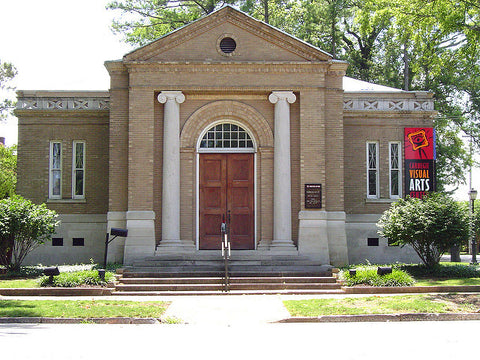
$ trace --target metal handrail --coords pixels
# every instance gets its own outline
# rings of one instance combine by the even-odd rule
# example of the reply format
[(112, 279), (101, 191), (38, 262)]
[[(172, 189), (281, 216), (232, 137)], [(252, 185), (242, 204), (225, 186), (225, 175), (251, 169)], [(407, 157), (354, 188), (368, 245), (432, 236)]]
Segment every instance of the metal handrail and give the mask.
[(228, 262), (231, 255), (229, 227), (230, 215), (230, 211), (228, 211), (227, 220), (226, 222), (223, 215), (223, 221), (221, 225), (222, 241), (222, 256), (224, 260), (224, 272), (225, 270), (224, 279), (224, 291), (229, 293), (230, 284), (230, 280), (228, 267), (229, 263)]

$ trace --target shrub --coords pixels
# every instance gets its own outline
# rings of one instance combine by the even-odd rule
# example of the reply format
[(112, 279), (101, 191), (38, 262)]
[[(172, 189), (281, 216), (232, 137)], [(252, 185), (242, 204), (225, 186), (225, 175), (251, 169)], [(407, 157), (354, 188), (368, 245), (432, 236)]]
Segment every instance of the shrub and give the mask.
[(366, 267), (357, 267), (356, 276), (350, 276), (349, 271), (347, 270), (342, 271), (340, 275), (342, 280), (344, 280), (347, 286), (353, 286), (362, 284), (372, 286), (386, 286), (391, 287), (412, 286), (416, 281), (405, 271), (393, 268), (391, 274), (381, 275), (377, 275), (377, 267), (368, 266)]
[(110, 272), (105, 272), (105, 281), (101, 280), (96, 270), (83, 270), (85, 271), (68, 272), (64, 272), (57, 276), (53, 277), (53, 283), (48, 282), (50, 277), (44, 276), (39, 280), (41, 288), (42, 287), (50, 286), (55, 287), (75, 287), (84, 285), (93, 286), (99, 285), (101, 286), (105, 286), (107, 282), (114, 281), (116, 276)]
[(54, 211), (47, 209), (46, 204), (37, 205), (30, 201), (16, 195), (6, 199), (0, 200), (0, 264), (6, 265), (9, 270), (18, 271), (26, 255), (50, 238), (58, 224), (56, 219), (57, 215)]
[(23, 266), (19, 268), (21, 269), (7, 271), (6, 273), (0, 276), (0, 277), (5, 279), (24, 278), (37, 278), (42, 275), (43, 275), (43, 267), (41, 266)]
[(422, 264), (417, 265), (403, 265), (402, 269), (406, 271), (410, 274), (416, 278), (428, 277), (432, 278), (471, 278), (480, 277), (480, 268), (473, 266), (465, 264), (439, 264), (433, 267), (428, 267)]
[(467, 209), (446, 195), (439, 193), (431, 193), (422, 200), (413, 198), (400, 199), (389, 208), (382, 216), (377, 224), (380, 235), (387, 238), (400, 245), (411, 245), (426, 266), (433, 267), (439, 263), (441, 256), (453, 246), (459, 246), (466, 242), (469, 232), (469, 222)]

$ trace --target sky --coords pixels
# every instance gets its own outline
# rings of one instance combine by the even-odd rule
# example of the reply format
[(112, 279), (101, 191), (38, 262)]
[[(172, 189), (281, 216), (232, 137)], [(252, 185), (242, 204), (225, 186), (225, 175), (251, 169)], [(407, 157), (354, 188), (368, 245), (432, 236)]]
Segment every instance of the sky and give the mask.
[[(110, 28), (113, 17), (120, 15), (116, 12), (104, 9), (109, 0), (0, 0), (0, 59), (14, 64), (18, 71), (14, 84), (17, 90), (109, 90), (109, 76), (104, 65), (105, 61), (119, 59), (133, 49), (121, 41), (121, 36), (113, 34)], [(5, 137), (7, 146), (17, 143), (17, 123), (15, 118), (10, 118), (7, 123), (0, 123), (0, 137)], [(456, 191), (456, 198), (464, 200), (468, 198), (469, 183)], [(480, 168), (475, 168), (473, 172), (473, 187), (480, 191)]]
[[(113, 17), (118, 15), (115, 11), (104, 9), (109, 0), (0, 0), (0, 59), (14, 64), (18, 71), (13, 83), (17, 90), (109, 90), (109, 76), (103, 62), (119, 59), (131, 50), (130, 46), (121, 42), (121, 36), (113, 34), (110, 28)], [(7, 146), (17, 142), (17, 119), (11, 119), (6, 123), (0, 124), (0, 137), (5, 137)]]

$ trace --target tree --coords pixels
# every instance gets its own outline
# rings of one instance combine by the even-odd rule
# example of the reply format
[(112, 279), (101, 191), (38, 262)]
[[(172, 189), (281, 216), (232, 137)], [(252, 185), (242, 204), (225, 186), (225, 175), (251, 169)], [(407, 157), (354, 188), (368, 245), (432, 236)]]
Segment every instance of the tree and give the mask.
[(467, 241), (469, 233), (469, 223), (468, 212), (465, 206), (458, 203), (443, 193), (432, 193), (422, 200), (415, 198), (400, 199), (384, 212), (377, 224), (380, 235), (389, 239), (399, 245), (411, 245), (427, 267), (432, 267), (438, 264), (442, 255), (454, 246), (459, 246)]
[(15, 193), (16, 183), (16, 169), (17, 161), (16, 150), (16, 146), (6, 147), (0, 144), (0, 199), (6, 198), (13, 195)]
[(237, 0), (127, 0), (115, 0), (107, 5), (107, 9), (116, 10), (121, 10), (122, 16), (118, 19), (113, 21), (112, 27), (115, 32), (124, 36), (127, 43), (142, 46), (174, 30), (200, 18), (201, 17), (210, 13), (227, 4), (233, 4)]
[(58, 223), (56, 219), (57, 215), (54, 211), (47, 209), (46, 204), (36, 205), (31, 201), (15, 195), (11, 197), (0, 201), (0, 264), (6, 265), (9, 270), (19, 270), (22, 263), (27, 254), (51, 238)]
[[(436, 104), (441, 116), (468, 134), (472, 135), (477, 147), (480, 147), (480, 80), (478, 76), (480, 72), (480, 2), (473, 0), (397, 0), (396, 23), (405, 25), (410, 28), (409, 33), (414, 34), (412, 45), (424, 55), (419, 57), (417, 79), (425, 82), (425, 87), (436, 92)], [(428, 52), (423, 51), (427, 45), (431, 46)]]
[[(10, 63), (4, 62), (0, 58), (0, 91), (8, 91), (13, 89), (10, 84), (10, 81), (16, 76), (17, 72), (14, 66)], [(4, 120), (10, 112), (14, 105), (14, 102), (8, 99), (0, 99), (0, 121)]]

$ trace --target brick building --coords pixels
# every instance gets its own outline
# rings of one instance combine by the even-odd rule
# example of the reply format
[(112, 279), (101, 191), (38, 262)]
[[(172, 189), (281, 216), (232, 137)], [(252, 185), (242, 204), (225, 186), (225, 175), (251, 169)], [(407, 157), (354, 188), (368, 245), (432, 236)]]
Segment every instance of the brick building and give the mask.
[(109, 251), (109, 260), (129, 264), (138, 259), (166, 254), (196, 254), (220, 248), (220, 222), (230, 218), (232, 248), (244, 254), (280, 254), (291, 257), (306, 256), (321, 263), (337, 265), (360, 262), (418, 261), (412, 249), (389, 246), (386, 239), (379, 239), (375, 225), (381, 213), (396, 199), (403, 196), (402, 167), (404, 127), (431, 127), (434, 114), (432, 95), (424, 92), (408, 92), (367, 83), (344, 77), (348, 63), (333, 59), (329, 54), (227, 6), (126, 55), (121, 60), (104, 63), (112, 79), (109, 92), (19, 91), (16, 114), (19, 119), (18, 193), (39, 203), (45, 202), (60, 214), (61, 224), (52, 242), (38, 249), (27, 258), (28, 262), (57, 263), (102, 260), (105, 234), (111, 227), (128, 229), (128, 238), (114, 240)]

